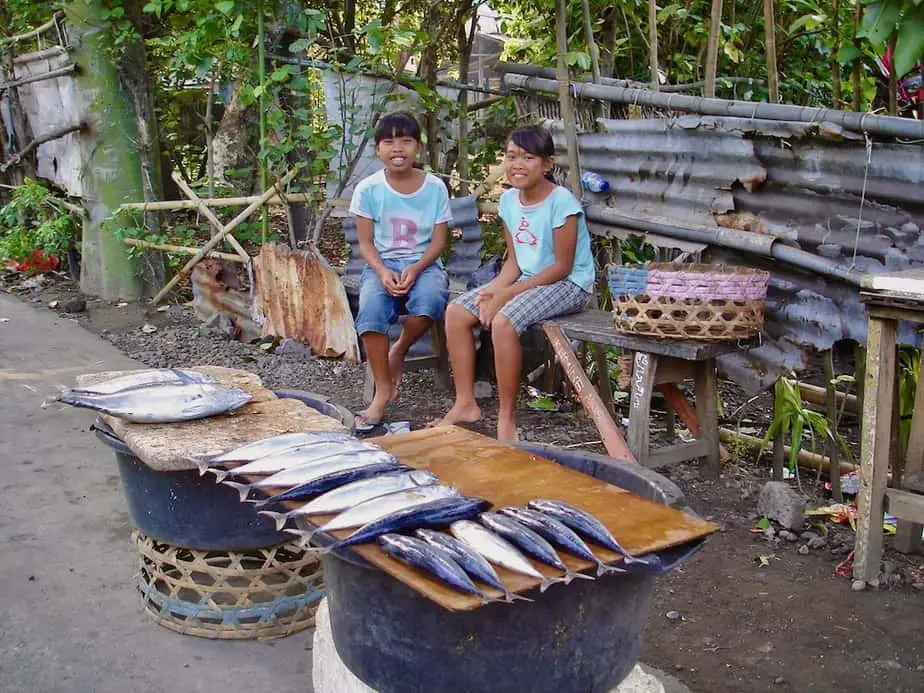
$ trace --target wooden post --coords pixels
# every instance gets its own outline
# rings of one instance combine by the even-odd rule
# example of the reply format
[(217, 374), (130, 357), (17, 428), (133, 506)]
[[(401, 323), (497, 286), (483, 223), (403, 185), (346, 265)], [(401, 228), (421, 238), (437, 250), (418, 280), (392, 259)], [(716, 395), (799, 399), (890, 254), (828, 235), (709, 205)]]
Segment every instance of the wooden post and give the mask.
[(715, 359), (711, 358), (696, 364), (695, 384), (695, 406), (701, 430), (700, 440), (706, 441), (707, 453), (706, 458), (708, 470), (713, 478), (719, 478), (721, 471), (721, 458), (719, 450), (717, 380)]
[(779, 84), (778, 67), (776, 51), (775, 28), (775, 21), (774, 0), (764, 0), (763, 4), (764, 12), (766, 57), (768, 68), (768, 83), (769, 99), (771, 103), (779, 103)]
[(580, 401), (600, 433), (604, 445), (609, 455), (617, 459), (636, 462), (636, 458), (630, 450), (619, 429), (581, 367), (576, 356), (560, 327), (552, 323), (544, 323), (543, 329), (565, 373)]
[(570, 189), (579, 199), (582, 195), (580, 167), (579, 163), (575, 113), (571, 95), (569, 71), (566, 60), (566, 55), (568, 47), (567, 38), (567, 0), (557, 0), (556, 21), (558, 87), (562, 119), (564, 124), (568, 156), (568, 180)]
[(650, 450), (650, 403), (657, 371), (658, 355), (641, 352), (635, 352), (630, 399), (630, 406), (628, 440), (629, 446), (641, 466), (648, 466), (648, 461)]
[(274, 195), (278, 194), (278, 189), (283, 187), (295, 177), (297, 170), (292, 170), (262, 194), (258, 200), (251, 204), (226, 225), (197, 252), (158, 293), (152, 300), (152, 305), (159, 303), (169, 292), (207, 253), (215, 248), (224, 238), (226, 234), (231, 232), (247, 219), (255, 210), (263, 206), (264, 202)]
[(712, 0), (710, 27), (708, 40), (706, 60), (705, 83), (703, 92), (705, 97), (712, 98), (715, 96), (715, 82), (717, 70), (719, 36), (721, 32), (721, 26), (723, 7), (723, 0)]
[(895, 350), (897, 329), (896, 321), (870, 315), (868, 321), (867, 353), (861, 435), (861, 451), (860, 490), (858, 496), (858, 514), (854, 562), (854, 578), (867, 581), (879, 576), (883, 539), (883, 503), (888, 471), (892, 410), (894, 399)]
[(828, 451), (831, 462), (830, 477), (832, 496), (836, 502), (843, 502), (840, 479), (839, 452), (839, 446), (837, 440), (837, 432), (838, 420), (837, 409), (836, 386), (833, 382), (835, 378), (833, 358), (833, 351), (829, 349), (824, 353), (823, 358), (824, 373), (826, 382), (826, 412), (834, 439), (828, 442)]
[(657, 18), (657, 7), (656, 0), (649, 0), (649, 53), (650, 81), (651, 89), (658, 92), (660, 85), (658, 65), (658, 41)]

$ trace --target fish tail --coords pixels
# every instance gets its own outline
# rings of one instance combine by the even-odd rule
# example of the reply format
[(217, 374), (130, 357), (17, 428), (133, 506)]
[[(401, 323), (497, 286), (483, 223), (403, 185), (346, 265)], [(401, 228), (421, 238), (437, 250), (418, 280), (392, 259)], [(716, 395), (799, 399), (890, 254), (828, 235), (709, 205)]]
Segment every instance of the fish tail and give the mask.
[(593, 576), (583, 573), (575, 571), (570, 568), (566, 570), (566, 575), (565, 584), (568, 584), (575, 579), (581, 579), (592, 580), (596, 579)]
[[(288, 520), (288, 514), (284, 512), (279, 512), (263, 510), (258, 510), (258, 514), (267, 516), (275, 522), (276, 530), (281, 532)], [(285, 530), (288, 532), (292, 532), (292, 530)]]
[[(277, 529), (281, 530), (283, 533), (290, 534), (300, 537), (306, 544), (306, 545), (319, 530), (318, 528), (308, 530), (304, 530), (296, 528), (287, 528), (283, 529), (277, 523)], [(266, 511), (258, 511), (264, 514), (271, 514)], [(280, 513), (271, 513), (274, 514), (278, 514), (285, 515)]]
[(506, 591), (504, 601), (508, 602), (521, 601), (530, 602), (534, 602), (534, 600), (515, 593), (507, 592)]
[(206, 471), (207, 472), (211, 472), (216, 478), (216, 482), (220, 483), (226, 479), (230, 475), (230, 471), (218, 468), (207, 468), (201, 472), (200, 470), (200, 475), (204, 475)]
[(552, 585), (559, 581), (554, 579), (543, 576), (540, 586), (540, 593), (543, 593)]
[(608, 574), (622, 574), (627, 572), (626, 570), (617, 566), (609, 566), (601, 561), (597, 565), (597, 577)]
[(191, 455), (188, 459), (196, 464), (199, 471), (200, 475), (204, 475), (209, 468), (209, 463), (212, 458), (220, 453), (217, 451), (207, 453)]
[(237, 482), (225, 481), (224, 484), (231, 487), (235, 489), (239, 492), (241, 502), (246, 501), (251, 489), (250, 485), (242, 483)]

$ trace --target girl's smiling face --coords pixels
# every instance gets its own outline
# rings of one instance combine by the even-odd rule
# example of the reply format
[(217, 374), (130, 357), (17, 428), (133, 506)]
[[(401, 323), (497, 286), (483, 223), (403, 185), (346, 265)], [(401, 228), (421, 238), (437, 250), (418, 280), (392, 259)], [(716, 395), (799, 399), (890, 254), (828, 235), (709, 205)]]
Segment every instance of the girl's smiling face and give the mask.
[(542, 183), (547, 172), (551, 170), (553, 163), (551, 158), (531, 153), (509, 140), (506, 148), (505, 161), (506, 177), (513, 187), (523, 190), (532, 188)]
[(392, 173), (403, 174), (413, 169), (420, 149), (420, 144), (414, 137), (395, 135), (381, 140), (376, 146), (376, 153), (384, 163), (387, 170)]

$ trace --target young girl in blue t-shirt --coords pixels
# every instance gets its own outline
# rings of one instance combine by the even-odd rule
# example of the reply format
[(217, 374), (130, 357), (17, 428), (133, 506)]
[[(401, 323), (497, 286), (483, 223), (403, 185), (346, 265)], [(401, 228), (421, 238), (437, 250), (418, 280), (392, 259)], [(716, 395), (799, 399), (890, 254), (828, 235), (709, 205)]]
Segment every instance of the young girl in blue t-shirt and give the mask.
[(589, 235), (581, 204), (568, 190), (555, 184), (548, 176), (554, 162), (554, 145), (549, 131), (539, 125), (517, 128), (509, 137), (505, 154), (506, 176), (513, 187), (502, 194), (499, 204), (499, 215), (504, 223), (507, 256), (499, 275), (486, 285), (468, 292), (450, 303), (445, 316), (447, 343), (456, 391), (454, 405), (447, 414), (432, 425), (479, 421), (482, 413), (474, 396), (475, 347), (473, 329), (479, 323), (491, 329), (499, 398), (497, 437), (501, 440), (516, 440), (516, 406), (522, 359), (519, 337), (532, 324), (557, 316), (582, 310), (592, 293), (595, 275)]

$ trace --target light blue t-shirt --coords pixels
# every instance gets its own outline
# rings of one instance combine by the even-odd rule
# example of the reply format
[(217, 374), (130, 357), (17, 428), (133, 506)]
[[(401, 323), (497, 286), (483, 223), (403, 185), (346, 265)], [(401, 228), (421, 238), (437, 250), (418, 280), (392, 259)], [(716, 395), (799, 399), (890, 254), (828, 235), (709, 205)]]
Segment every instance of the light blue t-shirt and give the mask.
[(448, 193), (444, 182), (428, 172), (421, 187), (412, 194), (403, 194), (395, 190), (387, 181), (384, 168), (362, 180), (355, 188), (350, 205), (350, 213), (373, 220), (375, 247), (382, 259), (418, 259), (423, 256), (431, 240), (435, 226), (443, 222), (450, 223), (452, 219)]
[(568, 217), (577, 216), (577, 238), (572, 270), (567, 279), (588, 292), (594, 291), (595, 273), (589, 235), (582, 206), (575, 196), (565, 188), (558, 186), (546, 199), (535, 205), (521, 205), (519, 189), (509, 189), (501, 195), (499, 203), (499, 214), (513, 238), (515, 256), (522, 274), (527, 277), (537, 274), (555, 262), (554, 231), (563, 226)]

